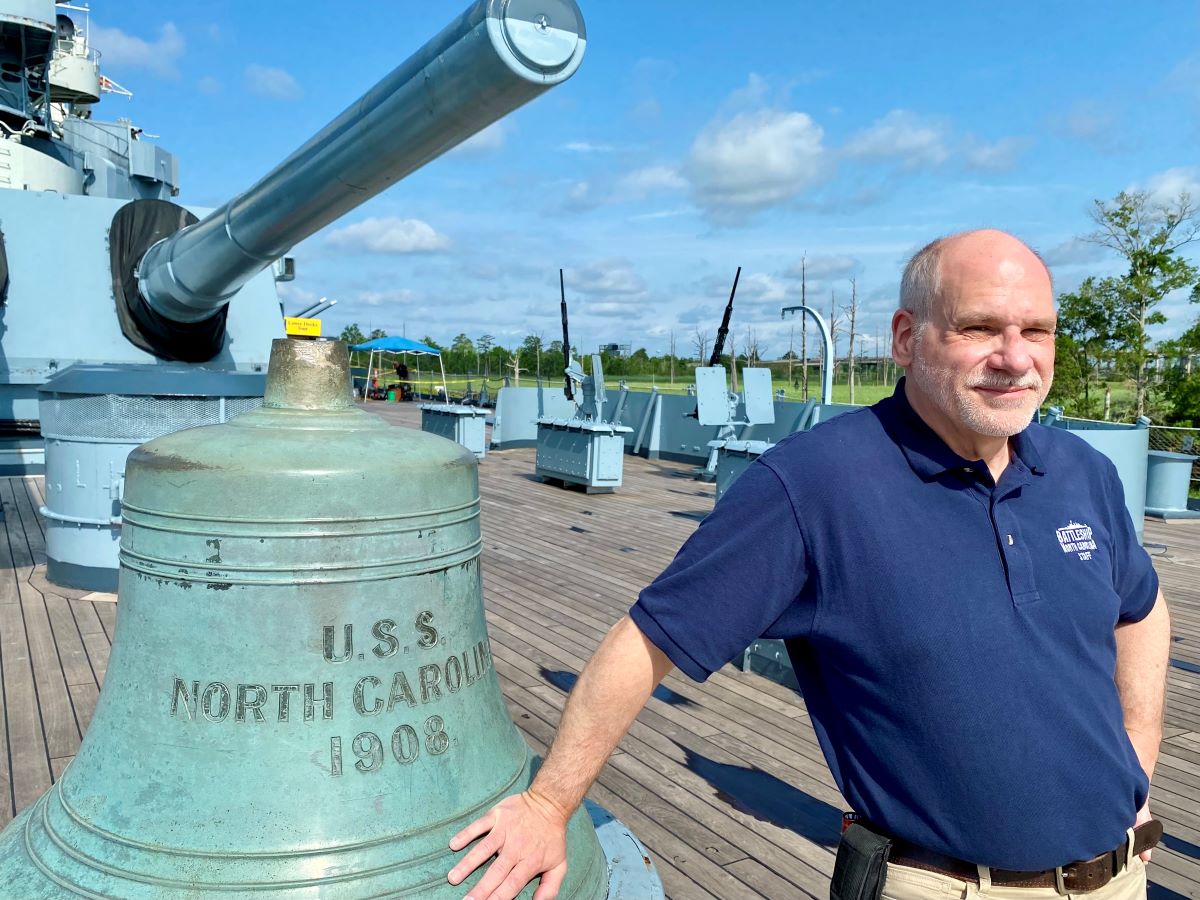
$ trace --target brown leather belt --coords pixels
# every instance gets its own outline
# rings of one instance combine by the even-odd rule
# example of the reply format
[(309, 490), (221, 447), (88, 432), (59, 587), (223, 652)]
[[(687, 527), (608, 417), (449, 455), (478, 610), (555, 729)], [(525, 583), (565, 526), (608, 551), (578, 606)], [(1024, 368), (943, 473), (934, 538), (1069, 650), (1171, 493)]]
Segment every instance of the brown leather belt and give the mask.
[[(1124, 868), (1127, 857), (1127, 846), (1123, 843), (1120, 847), (1089, 860), (1073, 862), (1060, 868), (1041, 871), (1013, 871), (990, 868), (991, 884), (1009, 887), (1054, 888), (1061, 893), (1079, 893), (1093, 891), (1103, 887)], [(978, 884), (978, 870), (976, 865), (893, 838), (893, 843), (888, 863), (934, 872)], [(1163, 826), (1158, 820), (1152, 820), (1134, 829), (1133, 852), (1135, 856), (1157, 845), (1163, 834)]]

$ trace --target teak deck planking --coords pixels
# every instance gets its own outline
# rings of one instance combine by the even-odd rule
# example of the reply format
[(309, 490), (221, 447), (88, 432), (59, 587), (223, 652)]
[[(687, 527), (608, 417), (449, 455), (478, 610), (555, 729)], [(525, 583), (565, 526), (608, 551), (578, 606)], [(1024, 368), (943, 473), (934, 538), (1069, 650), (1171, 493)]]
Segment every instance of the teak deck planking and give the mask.
[[(790, 690), (729, 665), (701, 686), (674, 672), (664, 682), (607, 765), (591, 796), (628, 824), (653, 855), (669, 897), (677, 899), (826, 897), (842, 803), (820, 753), (801, 700)], [(533, 449), (490, 452), (480, 466), (485, 605), (496, 668), (513, 718), (536, 751), (544, 753), (576, 675), (605, 632), (668, 561), (714, 503), (712, 486), (691, 479), (692, 466), (625, 457), (624, 486), (612, 495), (592, 495), (541, 483), (533, 474)], [(71, 761), (91, 720), (104, 676), (118, 608), (111, 597), (59, 588), (46, 582), (41, 478), (0, 478), (5, 540), (0, 545), (0, 704), (4, 727), (0, 731), (0, 825), (41, 795)], [(1166, 524), (1147, 519), (1146, 540), (1172, 608), (1174, 626), (1165, 737), (1152, 793), (1152, 809), (1166, 823), (1167, 839), (1153, 856), (1151, 898), (1200, 897), (1200, 522)], [(418, 425), (416, 405), (373, 403), (368, 408), (397, 424)]]

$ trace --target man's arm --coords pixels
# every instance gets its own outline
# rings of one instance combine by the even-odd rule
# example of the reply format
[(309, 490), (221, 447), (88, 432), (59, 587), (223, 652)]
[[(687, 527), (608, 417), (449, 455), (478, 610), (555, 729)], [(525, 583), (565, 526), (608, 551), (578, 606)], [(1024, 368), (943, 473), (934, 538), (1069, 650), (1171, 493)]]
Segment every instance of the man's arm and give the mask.
[(451, 884), (458, 884), (494, 855), (498, 857), (468, 896), (468, 900), (512, 900), (535, 876), (545, 873), (533, 900), (553, 900), (566, 873), (566, 824), (621, 739), (658, 684), (673, 667), (666, 655), (647, 639), (627, 615), (612, 627), (584, 669), (569, 697), (553, 745), (528, 791), (508, 797), (451, 839), (450, 848), (457, 851), (486, 834), (447, 875)]
[[(1167, 668), (1170, 648), (1170, 619), (1165, 599), (1160, 591), (1151, 612), (1139, 622), (1119, 624), (1116, 629), (1117, 660), (1115, 678), (1123, 709), (1125, 728), (1147, 778), (1152, 778), (1162, 737)], [(1136, 825), (1150, 820), (1149, 798), (1138, 813)], [(1142, 859), (1149, 862), (1150, 855), (1149, 851), (1142, 854)]]

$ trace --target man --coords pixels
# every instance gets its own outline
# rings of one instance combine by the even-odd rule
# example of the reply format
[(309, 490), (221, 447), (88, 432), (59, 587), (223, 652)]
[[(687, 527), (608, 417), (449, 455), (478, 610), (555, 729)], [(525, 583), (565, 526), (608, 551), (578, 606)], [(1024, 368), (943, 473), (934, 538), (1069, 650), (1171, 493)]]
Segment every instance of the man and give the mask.
[(406, 400), (410, 398), (411, 392), (411, 387), (409, 383), (410, 374), (407, 365), (402, 361), (397, 361), (394, 366), (395, 372), (399, 383), (401, 395), (401, 399)]
[(1144, 861), (1153, 838), (1147, 799), (1161, 734), (1170, 623), (1153, 568), (1136, 540), (1114, 466), (1070, 433), (1029, 424), (1052, 384), (1056, 319), (1050, 275), (1039, 258), (1011, 235), (985, 229), (934, 241), (908, 263), (892, 325), (893, 357), (908, 373), (891, 398), (786, 439), (743, 474), (663, 573), (605, 638), (569, 698), (556, 740), (531, 789), (507, 799), (451, 840), (455, 850), (482, 836), (449, 875), (453, 884), (496, 855), (471, 900), (507, 900), (541, 873), (535, 900), (554, 898), (565, 871), (564, 825), (657, 683), (675, 666), (701, 681), (757, 636), (785, 637), (824, 756), (848, 804), (892, 842), (884, 898), (984, 895), (1038, 899), (1085, 892), (1096, 900), (1146, 896)]

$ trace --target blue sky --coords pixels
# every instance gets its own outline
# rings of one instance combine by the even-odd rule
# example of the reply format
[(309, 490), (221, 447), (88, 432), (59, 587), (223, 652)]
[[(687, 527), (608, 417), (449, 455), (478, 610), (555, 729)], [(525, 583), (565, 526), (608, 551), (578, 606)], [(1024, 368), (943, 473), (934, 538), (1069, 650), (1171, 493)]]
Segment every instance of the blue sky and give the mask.
[[(322, 295), (340, 300), (325, 317), (327, 334), (348, 323), (447, 342), (460, 331), (514, 347), (529, 332), (558, 337), (558, 268), (565, 268), (574, 343), (588, 348), (611, 340), (665, 353), (673, 329), (679, 356), (693, 354), (696, 330), (714, 333), (737, 265), (744, 267), (733, 324), (740, 346), (750, 329), (768, 357), (786, 352), (792, 323), (780, 321), (779, 308), (799, 302), (801, 257), (807, 255), (810, 303), (825, 311), (850, 301), (850, 277), (856, 278), (866, 353), (886, 333), (904, 259), (932, 237), (968, 227), (1012, 229), (1047, 256), (1061, 290), (1120, 267), (1108, 252), (1075, 239), (1091, 230), (1089, 204), (1128, 188), (1200, 194), (1200, 3), (1191, 2), (843, 3), (748, 2), (737, 4), (579, 0), (588, 28), (587, 54), (576, 76), (295, 248), (298, 277), (283, 293), (289, 312)], [(133, 99), (106, 97), (96, 118), (130, 117), (181, 159), (181, 203), (215, 206), (265, 173), (462, 11), (465, 2), (340, 3), (281, 4), (220, 2), (188, 4), (95, 0), (90, 24), (104, 72), (135, 93)], [(1159, 337), (1181, 331), (1200, 311), (1181, 297), (1169, 300)]]

